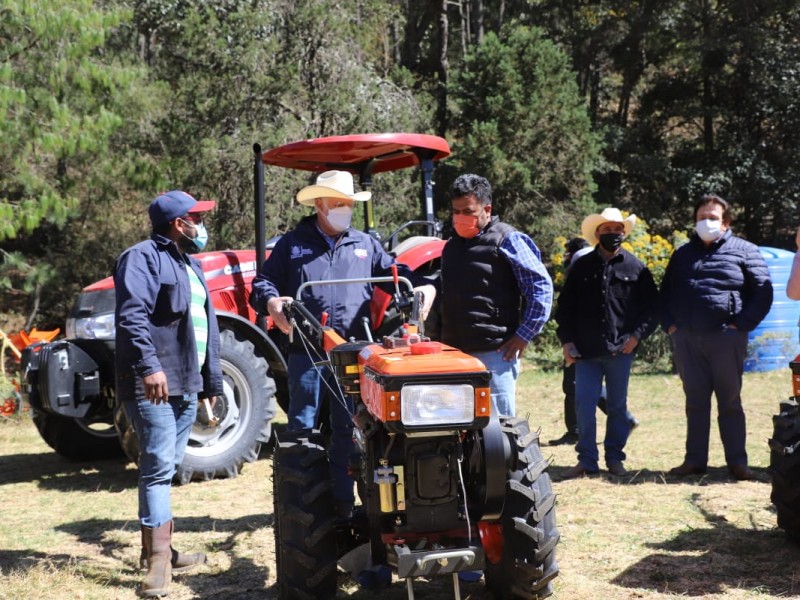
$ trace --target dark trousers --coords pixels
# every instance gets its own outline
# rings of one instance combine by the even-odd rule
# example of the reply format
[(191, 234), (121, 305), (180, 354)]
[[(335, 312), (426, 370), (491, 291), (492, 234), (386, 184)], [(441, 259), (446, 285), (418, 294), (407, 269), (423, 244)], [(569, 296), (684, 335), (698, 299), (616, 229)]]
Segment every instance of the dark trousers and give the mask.
[(686, 400), (687, 433), (685, 461), (697, 467), (707, 467), (710, 429), (711, 399), (712, 392), (717, 396), (718, 424), (727, 465), (747, 464), (746, 441), (746, 423), (740, 395), (742, 384), (743, 366), (747, 348), (748, 336), (746, 332), (730, 329), (711, 332), (690, 332), (679, 328), (672, 336), (676, 366), (683, 384)]

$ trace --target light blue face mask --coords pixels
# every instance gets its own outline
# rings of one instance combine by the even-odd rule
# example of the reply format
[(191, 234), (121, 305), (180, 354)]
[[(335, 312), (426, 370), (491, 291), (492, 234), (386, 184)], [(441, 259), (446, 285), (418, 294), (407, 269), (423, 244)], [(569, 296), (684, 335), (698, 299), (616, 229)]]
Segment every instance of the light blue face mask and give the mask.
[[(193, 223), (185, 221), (181, 219), (184, 223), (194, 228), (196, 232), (196, 236), (192, 238), (183, 233), (182, 235), (192, 243), (196, 251), (201, 251), (206, 247), (208, 240), (208, 233), (204, 223)], [(189, 253), (193, 253), (190, 250)]]
[(208, 233), (204, 223), (199, 224), (195, 225), (197, 234), (195, 238), (192, 239), (192, 241), (197, 248), (201, 251), (206, 247), (208, 240)]

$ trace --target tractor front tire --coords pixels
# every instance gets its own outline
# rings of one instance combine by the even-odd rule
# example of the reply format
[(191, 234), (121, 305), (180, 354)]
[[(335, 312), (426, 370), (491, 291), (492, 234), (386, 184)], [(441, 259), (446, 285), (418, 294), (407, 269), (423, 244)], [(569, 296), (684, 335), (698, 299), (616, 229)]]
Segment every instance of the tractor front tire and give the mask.
[(32, 419), (43, 440), (60, 455), (71, 460), (82, 461), (115, 458), (123, 456), (123, 451), (113, 424), (100, 421), (94, 422), (47, 413), (43, 411), (34, 409)]
[(556, 527), (555, 500), (549, 475), (546, 470), (550, 463), (542, 456), (537, 432), (531, 432), (527, 420), (518, 418), (502, 419), (502, 431), (508, 438), (514, 459), (507, 476), (505, 501), (501, 517), (502, 533), (502, 554), (494, 563), (487, 557), (485, 576), (488, 587), (496, 598), (528, 600), (548, 597), (553, 593), (552, 581), (559, 573), (555, 550), (560, 536)]
[(769, 470), (772, 480), (771, 500), (776, 508), (778, 526), (784, 530), (792, 541), (800, 544), (800, 407), (796, 398), (791, 398), (787, 401), (781, 403), (780, 413), (773, 416), (774, 432), (769, 442), (770, 450), (770, 465)]
[(337, 588), (337, 558), (336, 519), (328, 457), (323, 444), (323, 438), (317, 430), (281, 432), (273, 455), (274, 465), (273, 473), (274, 529), (278, 593), (281, 600), (297, 599), (306, 600), (335, 598)]

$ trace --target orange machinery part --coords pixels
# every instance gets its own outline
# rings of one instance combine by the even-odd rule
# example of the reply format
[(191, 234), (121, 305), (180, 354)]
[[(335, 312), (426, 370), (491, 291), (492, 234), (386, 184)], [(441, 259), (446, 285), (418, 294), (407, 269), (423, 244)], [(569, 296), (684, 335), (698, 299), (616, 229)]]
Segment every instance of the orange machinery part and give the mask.
[[(359, 353), (360, 386), (362, 399), (368, 407), (371, 413), (385, 422), (401, 420), (399, 391), (386, 392), (375, 379), (365, 376), (367, 370), (379, 375), (398, 376), (485, 372), (486, 368), (481, 361), (453, 347), (436, 342), (422, 342), (396, 348), (386, 348), (377, 344), (368, 345)], [(488, 417), (490, 413), (491, 399), (490, 388), (475, 388), (475, 418)], [(416, 351), (414, 346), (420, 346)]]
[(8, 336), (9, 341), (18, 349), (21, 350), (32, 344), (40, 341), (49, 342), (53, 340), (60, 332), (59, 328), (52, 330), (39, 330), (34, 328), (29, 332), (21, 330), (16, 334), (12, 334)]

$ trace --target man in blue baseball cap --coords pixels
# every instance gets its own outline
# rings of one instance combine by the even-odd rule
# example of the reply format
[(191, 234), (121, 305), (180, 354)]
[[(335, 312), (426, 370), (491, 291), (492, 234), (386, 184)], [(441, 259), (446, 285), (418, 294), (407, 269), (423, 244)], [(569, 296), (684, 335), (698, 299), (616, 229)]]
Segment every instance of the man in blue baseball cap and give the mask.
[(116, 261), (114, 276), (116, 299), (116, 394), (137, 434), (140, 448), (139, 469), (139, 515), (142, 539), (141, 564), (148, 569), (139, 591), (142, 597), (159, 597), (167, 594), (173, 570), (182, 571), (205, 562), (205, 554), (183, 554), (173, 549), (171, 543), (173, 528), (170, 498), (172, 479), (177, 465), (181, 464), (190, 433), (198, 411), (198, 398), (207, 399), (212, 407), (223, 390), (218, 326), (200, 262), (189, 255), (204, 249), (208, 237), (203, 221), (204, 215), (215, 207), (214, 201), (198, 201), (184, 191), (174, 190), (156, 197), (149, 207), (152, 237), (125, 250)]

